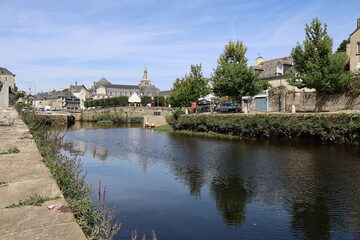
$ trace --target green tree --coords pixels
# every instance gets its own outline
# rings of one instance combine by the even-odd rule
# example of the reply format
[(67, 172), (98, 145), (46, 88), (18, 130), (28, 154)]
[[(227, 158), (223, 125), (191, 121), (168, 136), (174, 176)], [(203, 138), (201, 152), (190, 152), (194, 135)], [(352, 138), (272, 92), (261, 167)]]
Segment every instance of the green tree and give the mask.
[(269, 85), (266, 81), (258, 80), (258, 74), (250, 68), (247, 65), (248, 60), (245, 56), (247, 49), (247, 47), (240, 41), (233, 42), (229, 41), (228, 45), (226, 45), (224, 51), (220, 56), (218, 60), (218, 64), (214, 71), (212, 79), (213, 83), (213, 89), (214, 93), (220, 97), (227, 96), (231, 97), (234, 101), (241, 101), (242, 96), (255, 95), (265, 89), (269, 87)]
[(350, 82), (353, 78), (353, 72), (345, 71), (345, 67), (348, 61), (347, 53), (338, 53), (334, 54), (332, 53), (333, 41), (331, 37), (327, 34), (327, 25), (320, 22), (316, 17), (309, 26), (307, 23), (305, 29), (306, 35), (302, 46), (298, 42), (296, 47), (292, 50), (291, 55), (294, 60), (294, 65), (295, 73), (290, 74), (289, 84), (290, 84), (299, 88), (314, 88), (318, 92), (328, 93), (341, 92), (345, 90)]
[(199, 65), (191, 65), (191, 69), (189, 74), (187, 74), (183, 77), (181, 79), (177, 78), (173, 84), (172, 92), (168, 98), (168, 102), (175, 107), (189, 106), (192, 102), (196, 102), (199, 98), (203, 97), (212, 91), (208, 85), (208, 81), (203, 77), (202, 68), (201, 64)]
[(141, 104), (144, 106), (152, 102), (152, 100), (150, 96), (142, 96), (140, 97), (141, 99)]
[(347, 40), (343, 40), (340, 44), (336, 52), (336, 53), (345, 52), (346, 52), (346, 46), (348, 41)]
[(153, 101), (155, 104), (155, 106), (160, 106), (165, 103), (165, 97), (163, 96), (154, 96), (154, 100)]

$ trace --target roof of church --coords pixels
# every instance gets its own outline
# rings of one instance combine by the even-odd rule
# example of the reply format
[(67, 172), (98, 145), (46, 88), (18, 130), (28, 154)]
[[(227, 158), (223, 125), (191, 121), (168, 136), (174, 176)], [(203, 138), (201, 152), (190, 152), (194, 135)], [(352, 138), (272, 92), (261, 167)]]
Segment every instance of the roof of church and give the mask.
[(102, 84), (103, 87), (111, 89), (111, 88), (118, 89), (139, 89), (139, 86), (137, 85), (128, 85), (112, 84)]
[(163, 91), (159, 91), (158, 96), (169, 96), (171, 92), (171, 90), (167, 90)]
[(112, 84), (104, 77), (100, 79), (97, 83), (100, 84)]

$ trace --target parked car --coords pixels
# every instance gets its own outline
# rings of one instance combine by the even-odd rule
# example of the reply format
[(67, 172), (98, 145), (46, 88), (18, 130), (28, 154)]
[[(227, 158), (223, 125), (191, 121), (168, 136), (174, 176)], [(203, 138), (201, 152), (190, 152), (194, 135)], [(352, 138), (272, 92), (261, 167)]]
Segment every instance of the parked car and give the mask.
[(31, 108), (27, 107), (22, 107), (21, 112), (24, 113), (29, 113), (33, 110)]
[(222, 102), (224, 103), (220, 103), (215, 107), (215, 111), (220, 112), (240, 112), (241, 110), (241, 108), (235, 104), (231, 102)]
[(45, 106), (44, 109), (44, 113), (47, 114), (52, 114), (51, 109), (51, 107), (49, 106)]

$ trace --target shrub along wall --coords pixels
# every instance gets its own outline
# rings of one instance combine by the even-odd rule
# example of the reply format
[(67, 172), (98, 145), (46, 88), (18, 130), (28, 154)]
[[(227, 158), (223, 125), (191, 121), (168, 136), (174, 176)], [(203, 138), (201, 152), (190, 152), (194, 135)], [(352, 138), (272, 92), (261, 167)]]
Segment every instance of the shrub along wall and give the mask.
[(360, 145), (360, 114), (288, 114), (284, 115), (276, 114), (257, 114), (255, 115), (182, 115), (176, 120), (173, 118), (167, 118), (169, 124), (176, 130), (186, 130), (196, 132), (211, 132), (236, 136), (243, 138), (272, 139), (276, 138), (299, 139), (313, 139), (325, 143)]
[(128, 105), (128, 97), (126, 96), (117, 96), (119, 97), (115, 97), (100, 99), (88, 100), (84, 102), (84, 106), (87, 107), (95, 107), (100, 106), (107, 107), (126, 106)]

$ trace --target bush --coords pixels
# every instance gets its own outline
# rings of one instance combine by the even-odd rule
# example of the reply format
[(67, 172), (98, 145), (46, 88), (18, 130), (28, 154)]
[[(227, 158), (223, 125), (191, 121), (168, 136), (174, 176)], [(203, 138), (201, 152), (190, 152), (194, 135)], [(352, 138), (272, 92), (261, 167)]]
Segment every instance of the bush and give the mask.
[(106, 98), (102, 99), (98, 99), (88, 100), (84, 102), (84, 106), (90, 107), (94, 107), (98, 106), (103, 107), (108, 107), (113, 106), (111, 107), (122, 106), (127, 106), (128, 104), (128, 97), (126, 96), (120, 96), (118, 97)]
[(212, 132), (220, 134), (225, 134), (235, 136), (242, 138), (271, 139), (279, 138), (294, 139), (313, 139), (325, 143), (344, 144), (359, 145), (360, 141), (360, 114), (309, 114), (283, 115), (259, 114), (257, 115), (179, 115), (176, 121), (174, 115), (168, 122), (174, 130), (186, 130), (196, 132)]

